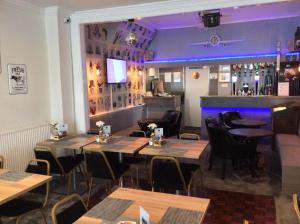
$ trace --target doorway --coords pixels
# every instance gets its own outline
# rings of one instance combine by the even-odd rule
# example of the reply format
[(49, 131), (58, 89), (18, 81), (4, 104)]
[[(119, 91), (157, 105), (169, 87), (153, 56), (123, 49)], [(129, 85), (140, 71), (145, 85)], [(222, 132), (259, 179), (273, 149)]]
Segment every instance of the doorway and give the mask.
[(200, 96), (208, 96), (209, 90), (209, 67), (204, 67), (186, 67), (185, 70), (185, 108), (184, 112), (185, 122), (185, 126), (190, 127), (201, 127), (201, 121)]

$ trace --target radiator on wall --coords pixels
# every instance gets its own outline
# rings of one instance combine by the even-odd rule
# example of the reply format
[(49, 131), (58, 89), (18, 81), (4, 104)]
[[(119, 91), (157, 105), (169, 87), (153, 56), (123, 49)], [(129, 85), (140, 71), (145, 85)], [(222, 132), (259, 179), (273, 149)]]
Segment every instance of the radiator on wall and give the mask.
[(50, 128), (48, 124), (39, 124), (41, 125), (36, 125), (6, 132), (0, 133), (0, 153), (4, 158), (4, 168), (12, 170), (17, 170), (21, 171), (25, 169), (29, 161), (34, 158), (33, 150), (36, 144), (37, 143), (46, 139), (49, 138), (50, 132)]

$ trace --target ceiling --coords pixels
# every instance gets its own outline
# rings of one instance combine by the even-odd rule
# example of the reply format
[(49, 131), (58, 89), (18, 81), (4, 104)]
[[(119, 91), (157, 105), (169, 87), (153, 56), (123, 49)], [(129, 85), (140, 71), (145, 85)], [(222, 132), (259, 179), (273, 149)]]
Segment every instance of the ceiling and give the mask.
[(138, 4), (142, 4), (146, 3), (157, 2), (168, 1), (166, 0), (23, 0), (37, 6), (42, 7), (56, 6), (56, 5), (64, 8), (69, 10), (78, 11), (94, 9), (103, 8), (122, 6)]
[[(248, 6), (237, 8), (226, 8), (221, 10), (222, 17), (221, 18), (221, 24), (225, 24), (234, 23), (264, 20), (280, 18), (284, 18), (300, 16), (300, 1), (298, 0), (296, 1), (289, 1), (277, 3), (266, 4), (260, 5)], [(154, 17), (144, 18), (138, 21), (139, 24), (157, 29), (168, 29), (189, 27), (202, 26), (201, 20), (199, 17), (198, 12), (194, 12), (190, 13), (187, 13), (172, 15)]]

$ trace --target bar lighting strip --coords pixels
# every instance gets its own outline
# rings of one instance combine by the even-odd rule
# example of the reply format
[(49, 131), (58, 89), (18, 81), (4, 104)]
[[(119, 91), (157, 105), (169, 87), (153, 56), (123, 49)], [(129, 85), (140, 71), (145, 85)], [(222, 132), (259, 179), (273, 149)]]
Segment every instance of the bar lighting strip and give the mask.
[[(211, 61), (220, 60), (239, 59), (249, 59), (253, 58), (270, 57), (277, 57), (278, 54), (276, 53), (268, 53), (266, 54), (260, 54), (250, 55), (232, 56), (214, 57), (200, 58), (182, 59), (175, 59), (165, 60), (147, 61), (143, 63), (146, 64), (151, 64), (170, 63), (175, 63), (192, 62)], [(283, 55), (288, 56), (296, 56), (300, 55), (300, 52), (292, 52), (290, 53), (286, 53)]]

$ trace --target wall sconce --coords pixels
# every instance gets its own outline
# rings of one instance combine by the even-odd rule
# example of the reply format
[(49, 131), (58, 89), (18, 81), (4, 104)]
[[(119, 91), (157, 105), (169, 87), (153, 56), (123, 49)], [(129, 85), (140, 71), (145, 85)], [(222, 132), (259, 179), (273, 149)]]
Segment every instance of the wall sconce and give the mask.
[(96, 75), (98, 75), (98, 77), (101, 73), (101, 68), (99, 64), (97, 64), (96, 67)]

